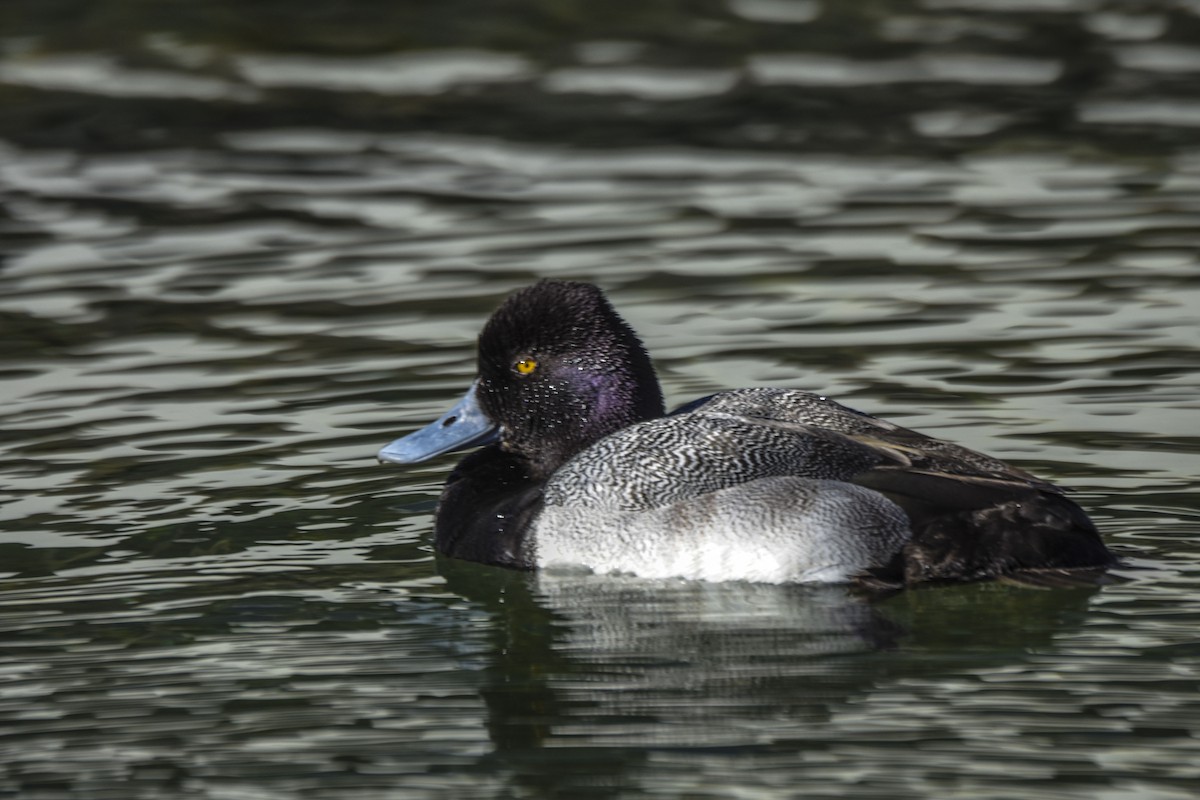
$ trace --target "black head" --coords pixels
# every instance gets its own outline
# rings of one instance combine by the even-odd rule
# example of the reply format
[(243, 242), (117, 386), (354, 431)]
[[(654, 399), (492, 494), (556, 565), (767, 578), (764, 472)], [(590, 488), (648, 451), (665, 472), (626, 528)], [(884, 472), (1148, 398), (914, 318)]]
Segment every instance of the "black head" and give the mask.
[(630, 327), (617, 314), (597, 287), (583, 283), (545, 280), (512, 294), (496, 311), (481, 332), (478, 344), (479, 402), (485, 413), (500, 426), (501, 448), (528, 459), (533, 473), (546, 476), (584, 447), (625, 426), (664, 414), (661, 390), (646, 351)]

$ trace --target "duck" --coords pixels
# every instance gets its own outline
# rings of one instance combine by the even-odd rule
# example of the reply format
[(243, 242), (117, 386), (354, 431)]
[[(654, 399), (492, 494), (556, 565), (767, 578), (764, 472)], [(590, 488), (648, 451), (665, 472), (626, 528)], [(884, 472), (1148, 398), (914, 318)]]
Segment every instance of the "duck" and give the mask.
[(511, 293), (484, 324), (477, 343), (477, 376), (461, 399), (436, 421), (383, 447), (377, 458), (387, 464), (411, 465), (459, 450), (471, 450), (449, 473), (434, 512), (434, 549), (445, 556), (520, 570), (575, 569), (646, 577), (781, 584), (842, 583), (903, 588), (920, 584), (978, 581), (1020, 574), (1059, 574), (1109, 568), (1115, 560), (1090, 519), (1062, 488), (988, 455), (893, 424), (810, 392), (789, 388), (742, 388), (717, 392), (667, 412), (655, 369), (643, 343), (598, 287), (589, 283), (546, 279)]

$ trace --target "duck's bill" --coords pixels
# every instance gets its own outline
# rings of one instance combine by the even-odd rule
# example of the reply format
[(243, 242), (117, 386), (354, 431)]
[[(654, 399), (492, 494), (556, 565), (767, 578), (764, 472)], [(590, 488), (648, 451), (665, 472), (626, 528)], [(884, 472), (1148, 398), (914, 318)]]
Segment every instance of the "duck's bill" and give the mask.
[(450, 452), (492, 443), (498, 439), (498, 426), (486, 416), (476, 399), (477, 385), (476, 381), (458, 403), (430, 425), (394, 441), (379, 451), (378, 458), (382, 463), (413, 464)]

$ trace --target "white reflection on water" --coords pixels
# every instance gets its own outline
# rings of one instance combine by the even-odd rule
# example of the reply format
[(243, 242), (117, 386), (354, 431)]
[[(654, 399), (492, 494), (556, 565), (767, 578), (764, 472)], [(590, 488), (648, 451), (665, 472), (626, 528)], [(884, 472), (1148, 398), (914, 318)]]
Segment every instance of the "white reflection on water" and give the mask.
[(822, 10), (822, 4), (814, 0), (728, 0), (728, 5), (731, 11), (747, 20), (770, 23), (795, 24), (810, 22), (818, 17)]
[(64, 90), (132, 98), (188, 98), (200, 100), (231, 100), (239, 102), (252, 102), (259, 96), (253, 89), (216, 78), (161, 70), (133, 69), (120, 66), (112, 56), (81, 53), (80, 54), (11, 56), (0, 60), (0, 82), (40, 89)]
[(460, 50), (437, 50), (388, 56), (349, 58), (257, 54), (237, 56), (236, 61), (239, 71), (251, 84), (261, 87), (305, 87), (333, 91), (368, 91), (386, 94), (438, 94), (462, 85), (483, 84), (521, 80), (531, 75), (530, 63), (524, 57), (513, 54), (464, 49)]
[(844, 87), (939, 81), (958, 82), (980, 85), (1007, 85), (1014, 86), (1047, 84), (1057, 79), (1062, 71), (1062, 65), (1052, 60), (979, 55), (943, 54), (928, 54), (906, 59), (857, 60), (830, 55), (797, 53), (780, 53), (752, 57), (748, 66), (750, 75), (757, 81), (766, 85), (829, 86)]
[(573, 92), (607, 94), (624, 94), (649, 100), (664, 101), (699, 97), (723, 93), (734, 85), (738, 77), (736, 72), (728, 70), (714, 70), (656, 69), (644, 67), (576, 67), (549, 72), (544, 79), (544, 87), (550, 92)]
[(1149, 97), (1135, 100), (1097, 100), (1080, 104), (1079, 117), (1082, 122), (1097, 124), (1153, 125), (1176, 126), (1190, 128), (1200, 126), (1200, 103), (1188, 98), (1162, 97)]
[(1131, 68), (1172, 73), (1200, 72), (1200, 47), (1159, 43), (1150, 45), (1129, 45), (1116, 49), (1115, 54), (1121, 65)]

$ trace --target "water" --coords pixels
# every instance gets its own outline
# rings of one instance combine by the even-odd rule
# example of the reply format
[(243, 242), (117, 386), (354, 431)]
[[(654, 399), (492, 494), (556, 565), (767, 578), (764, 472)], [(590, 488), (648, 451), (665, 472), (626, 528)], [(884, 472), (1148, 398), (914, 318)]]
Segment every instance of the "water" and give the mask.
[[(30, 798), (757, 797), (1187, 798), (1200, 786), (1200, 490), (1196, 308), (1200, 308), (1200, 6), (1189, 2), (893, 2), (866, 4), (738, 0), (681, 11), (670, 4), (154, 4), (67, 1), (0, 8), (0, 379), (0, 791)], [(732, 386), (798, 386), (1002, 457), (1073, 488), (1124, 562), (1112, 584), (1041, 591), (998, 583), (915, 591), (872, 602), (840, 587), (769, 587), (513, 573), (435, 558), (429, 549), (432, 503), (452, 459), (403, 470), (373, 463), (378, 446), (438, 415), (471, 380), (474, 334), (503, 295), (543, 275), (598, 281), (648, 343), (671, 403)]]

